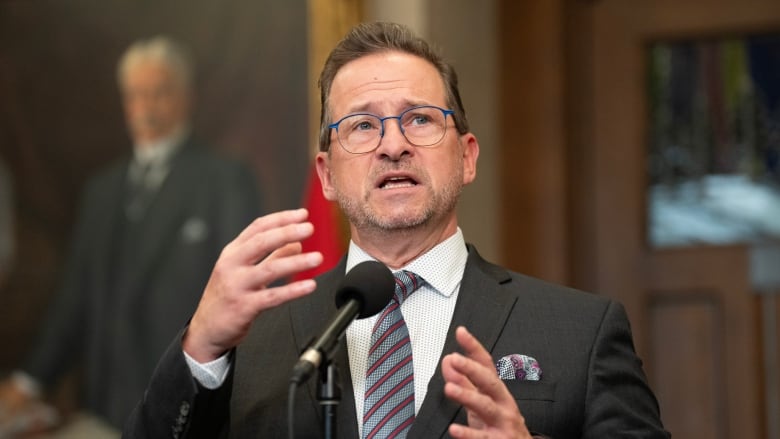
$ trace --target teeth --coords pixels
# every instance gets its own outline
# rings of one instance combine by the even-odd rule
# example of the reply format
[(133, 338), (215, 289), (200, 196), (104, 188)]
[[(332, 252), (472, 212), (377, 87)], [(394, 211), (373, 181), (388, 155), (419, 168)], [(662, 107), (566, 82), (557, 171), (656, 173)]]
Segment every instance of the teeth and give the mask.
[(411, 180), (407, 178), (399, 177), (394, 177), (386, 180), (382, 186), (383, 189), (392, 188), (406, 187), (410, 187), (415, 186), (415, 183)]
[(389, 182), (382, 187), (386, 189), (390, 188), (409, 187), (414, 186), (411, 182), (400, 183)]

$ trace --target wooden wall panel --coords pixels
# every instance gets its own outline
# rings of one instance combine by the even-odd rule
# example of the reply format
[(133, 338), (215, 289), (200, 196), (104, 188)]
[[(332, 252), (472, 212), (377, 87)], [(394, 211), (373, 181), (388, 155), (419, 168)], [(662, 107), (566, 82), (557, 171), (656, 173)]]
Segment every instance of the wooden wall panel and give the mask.
[(767, 438), (774, 439), (780, 438), (780, 290), (762, 292), (766, 295), (759, 296), (759, 302), (758, 306), (761, 319), (762, 346), (761, 353), (762, 362), (760, 366), (764, 384), (760, 393), (764, 406), (764, 417), (763, 424), (766, 425)]
[(662, 408), (686, 407), (686, 410), (666, 410), (662, 413), (666, 428), (679, 437), (688, 437), (726, 438), (728, 416), (721, 403), (726, 397), (723, 384), (724, 364), (730, 361), (724, 356), (723, 335), (724, 330), (722, 304), (717, 294), (705, 292), (688, 292), (666, 293), (656, 292), (648, 308), (648, 323), (651, 342), (649, 347), (650, 355), (648, 365), (654, 372), (653, 386)]
[[(743, 246), (701, 247), (653, 252), (646, 257), (643, 264), (647, 299), (643, 320), (648, 326), (644, 341), (649, 348), (646, 360), (653, 387), (658, 389), (663, 415), (673, 433), (682, 437), (701, 438), (720, 437), (707, 435), (711, 421), (717, 421), (716, 432), (723, 437), (763, 437), (764, 412), (761, 398), (762, 374), (760, 348), (760, 315), (757, 308), (758, 297), (754, 295), (750, 284), (749, 263), (749, 249)], [(697, 390), (714, 398), (711, 404), (692, 404), (686, 395)], [(674, 373), (689, 379), (708, 374), (712, 377), (693, 386), (690, 382), (678, 390), (679, 378)], [(683, 353), (685, 360), (677, 364), (677, 372), (667, 371), (665, 361)], [(659, 313), (659, 305), (668, 311), (676, 304), (679, 308), (674, 312)], [(702, 318), (708, 306), (712, 318)], [(690, 319), (680, 326), (680, 321), (684, 318)]]
[(501, 35), (499, 49), (500, 121), (497, 125), (500, 148), (499, 166), (501, 194), (500, 228), (502, 258), (509, 267), (527, 274), (558, 282), (568, 282), (566, 186), (564, 104), (564, 55), (563, 0), (525, 1), (504, 0), (499, 2), (499, 31)]

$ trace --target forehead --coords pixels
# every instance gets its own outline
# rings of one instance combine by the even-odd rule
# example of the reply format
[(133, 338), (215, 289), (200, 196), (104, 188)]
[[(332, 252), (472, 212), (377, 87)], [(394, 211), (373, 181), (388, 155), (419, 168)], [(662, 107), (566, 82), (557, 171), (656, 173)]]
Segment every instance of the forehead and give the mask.
[(361, 57), (344, 65), (335, 76), (330, 91), (329, 102), (332, 113), (337, 116), (356, 111), (389, 112), (398, 111), (410, 105), (427, 104), (446, 106), (446, 97), (444, 84), (440, 74), (433, 64), (418, 56), (396, 51), (386, 51)]
[(163, 61), (151, 59), (144, 59), (130, 65), (125, 72), (124, 81), (125, 85), (129, 86), (147, 84), (167, 83), (176, 81), (176, 73), (172, 67)]

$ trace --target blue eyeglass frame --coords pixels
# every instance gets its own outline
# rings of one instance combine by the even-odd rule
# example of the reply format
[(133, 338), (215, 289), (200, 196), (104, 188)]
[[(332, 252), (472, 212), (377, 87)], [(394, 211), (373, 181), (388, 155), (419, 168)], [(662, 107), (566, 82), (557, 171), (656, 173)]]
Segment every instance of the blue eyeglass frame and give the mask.
[[(415, 146), (425, 147), (430, 145), (423, 146), (412, 143), (406, 136), (405, 131), (401, 123), (401, 118), (407, 113), (414, 110), (422, 108), (434, 108), (439, 110), (444, 114), (445, 123), (447, 116), (454, 115), (454, 110), (446, 109), (433, 105), (418, 105), (407, 109), (397, 115), (381, 117), (378, 115), (371, 113), (353, 113), (346, 115), (337, 121), (327, 126), (330, 129), (335, 129), (337, 133), (337, 139), (341, 147), (347, 152), (353, 154), (364, 154), (369, 153), (377, 149), (385, 132), (385, 121), (389, 119), (394, 119), (398, 120), (398, 125), (401, 132), (405, 139)], [(370, 150), (363, 152), (353, 152), (348, 150), (342, 143), (338, 135), (339, 130), (338, 128), (341, 122), (346, 119), (357, 115), (365, 115), (375, 117), (380, 121), (381, 130), (380, 131), (379, 141), (375, 147)]]

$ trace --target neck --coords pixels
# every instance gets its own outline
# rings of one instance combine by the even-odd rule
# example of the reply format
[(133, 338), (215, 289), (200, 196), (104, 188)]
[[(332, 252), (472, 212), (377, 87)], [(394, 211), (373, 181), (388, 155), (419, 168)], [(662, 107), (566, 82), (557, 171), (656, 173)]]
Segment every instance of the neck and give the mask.
[(394, 270), (402, 268), (457, 232), (457, 220), (453, 214), (444, 224), (428, 225), (423, 225), (413, 228), (406, 229), (382, 230), (373, 229), (369, 230), (359, 230), (351, 225), (351, 238), (362, 250)]
[(134, 141), (134, 151), (147, 151), (156, 149), (162, 146), (180, 143), (183, 139), (189, 135), (190, 129), (188, 124), (184, 123), (174, 128), (170, 131), (153, 139), (149, 139), (141, 141), (138, 140)]

